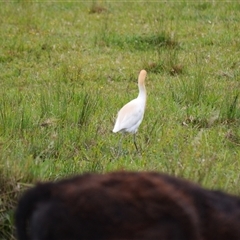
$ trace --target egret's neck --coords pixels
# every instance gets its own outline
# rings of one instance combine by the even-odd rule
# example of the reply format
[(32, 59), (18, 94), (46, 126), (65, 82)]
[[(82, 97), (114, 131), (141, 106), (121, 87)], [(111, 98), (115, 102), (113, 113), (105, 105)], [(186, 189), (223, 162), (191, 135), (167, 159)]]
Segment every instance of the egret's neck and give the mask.
[(147, 95), (145, 85), (143, 84), (139, 84), (139, 93), (138, 98), (144, 101), (145, 103)]

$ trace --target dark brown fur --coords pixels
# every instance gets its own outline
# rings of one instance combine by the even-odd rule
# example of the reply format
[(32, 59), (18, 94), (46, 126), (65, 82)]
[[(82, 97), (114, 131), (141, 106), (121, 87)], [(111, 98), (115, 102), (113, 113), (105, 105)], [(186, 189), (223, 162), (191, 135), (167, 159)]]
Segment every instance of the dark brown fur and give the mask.
[(27, 191), (20, 200), (15, 215), (18, 240), (64, 240), (119, 239), (150, 239), (173, 240), (235, 240), (240, 239), (240, 198), (217, 191), (206, 190), (190, 182), (163, 174), (147, 172), (116, 172), (105, 174), (86, 174), (57, 182), (42, 183)]

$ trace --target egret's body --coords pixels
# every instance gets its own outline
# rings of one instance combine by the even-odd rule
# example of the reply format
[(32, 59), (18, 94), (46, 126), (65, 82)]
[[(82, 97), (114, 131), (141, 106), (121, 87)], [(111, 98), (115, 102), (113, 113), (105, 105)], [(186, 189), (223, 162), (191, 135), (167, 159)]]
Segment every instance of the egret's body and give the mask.
[(123, 132), (123, 133), (127, 132), (135, 134), (134, 135), (134, 143), (137, 150), (138, 150), (135, 139), (135, 135), (143, 119), (145, 110), (147, 95), (145, 85), (145, 79), (147, 75), (147, 73), (145, 70), (141, 70), (138, 79), (138, 83), (139, 93), (137, 98), (132, 100), (122, 107), (118, 113), (117, 119), (113, 130), (114, 133), (119, 132)]

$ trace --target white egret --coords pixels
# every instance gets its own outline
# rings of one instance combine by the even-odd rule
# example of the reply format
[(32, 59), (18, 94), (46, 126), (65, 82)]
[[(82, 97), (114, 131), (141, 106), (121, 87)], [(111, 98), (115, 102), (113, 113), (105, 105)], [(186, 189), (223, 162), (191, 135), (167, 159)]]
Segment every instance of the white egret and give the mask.
[(145, 79), (147, 75), (147, 73), (145, 70), (141, 70), (138, 77), (138, 84), (139, 92), (138, 97), (132, 100), (122, 107), (118, 113), (118, 114), (115, 125), (113, 129), (113, 133), (120, 132), (124, 133), (128, 132), (133, 134), (133, 135), (134, 144), (138, 152), (138, 148), (136, 142), (136, 134), (137, 130), (143, 119), (145, 110), (147, 95), (145, 85)]

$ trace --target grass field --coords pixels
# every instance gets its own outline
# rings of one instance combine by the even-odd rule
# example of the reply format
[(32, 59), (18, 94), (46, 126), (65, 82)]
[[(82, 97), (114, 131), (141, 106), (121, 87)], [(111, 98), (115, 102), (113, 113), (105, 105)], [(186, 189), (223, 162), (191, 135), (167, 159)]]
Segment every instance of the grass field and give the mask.
[[(192, 180), (208, 188), (221, 189), (236, 194), (240, 194), (240, 127), (240, 107), (239, 103), (240, 81), (240, 4), (236, 1), (229, 2), (207, 1), (161, 1), (157, 2), (139, 1), (123, 1), (49, 2), (38, 3), (22, 1), (16, 2), (1, 2), (0, 13), (0, 179), (0, 239), (15, 239), (12, 233), (13, 211), (18, 197), (21, 192), (39, 180), (52, 180), (83, 172), (106, 172), (116, 170), (147, 170), (160, 171)], [(148, 73), (146, 84), (148, 98), (145, 116), (137, 135), (137, 142), (141, 149), (141, 154), (136, 152), (131, 135), (126, 135), (122, 142), (122, 153), (118, 153), (118, 144), (121, 134), (113, 134), (112, 130), (118, 109), (138, 95), (137, 78), (140, 69), (146, 69)]]

